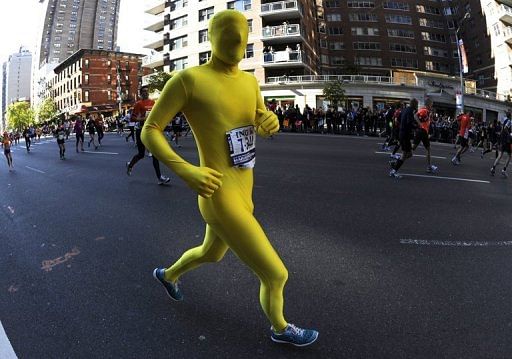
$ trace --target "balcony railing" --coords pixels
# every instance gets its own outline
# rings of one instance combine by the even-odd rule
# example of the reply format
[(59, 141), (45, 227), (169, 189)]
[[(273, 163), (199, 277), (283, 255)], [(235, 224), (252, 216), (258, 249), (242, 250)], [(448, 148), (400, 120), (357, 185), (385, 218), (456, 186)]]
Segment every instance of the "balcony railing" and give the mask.
[(164, 54), (162, 53), (156, 53), (156, 54), (145, 56), (142, 60), (142, 66), (152, 68), (158, 67), (164, 65)]
[(145, 36), (144, 37), (144, 48), (152, 49), (156, 49), (162, 47), (164, 44), (164, 37), (163, 33), (156, 33), (146, 32)]
[(304, 53), (301, 51), (279, 51), (275, 52), (268, 52), (263, 54), (264, 64), (277, 64), (298, 63), (302, 63), (304, 59)]
[(512, 26), (507, 26), (503, 31), (503, 35), (505, 42), (507, 42), (511, 47), (512, 45)]
[(501, 3), (506, 5), (512, 7), (512, 0), (497, 0), (498, 3)]
[(164, 29), (164, 16), (156, 16), (150, 21), (145, 21), (144, 26), (144, 30), (156, 32)]
[(283, 18), (288, 18), (288, 16), (294, 16), (301, 15), (301, 8), (298, 0), (285, 0), (271, 3), (263, 4), (261, 6), (261, 11), (260, 16), (264, 17)]
[(351, 75), (305, 75), (301, 76), (290, 76), (268, 77), (267, 80), (267, 84), (273, 84), (277, 83), (281, 84), (306, 83), (324, 83), (328, 82), (337, 81), (337, 80), (349, 83), (362, 83), (385, 84), (392, 84), (392, 77), (382, 76)]
[(267, 26), (262, 29), (262, 35), (263, 39), (281, 38), (290, 37), (302, 36), (301, 28), (299, 24), (284, 24), (286, 25), (274, 26)]
[[(301, 76), (288, 76), (268, 77), (265, 84), (295, 84), (318, 83), (325, 83), (339, 80), (348, 83), (358, 83), (375, 84), (401, 86), (393, 81), (393, 77), (383, 76), (352, 75), (351, 75), (305, 75)], [(501, 101), (507, 101), (507, 95), (497, 93), (479, 89), (475, 89), (477, 90), (471, 95)], [(423, 83), (418, 83), (410, 85), (424, 88)]]
[(499, 8), (499, 17), (501, 21), (508, 25), (512, 25), (512, 7), (506, 6), (508, 5), (500, 5)]
[(156, 15), (164, 12), (165, 10), (165, 0), (146, 0), (144, 8), (145, 8), (145, 13), (153, 15)]

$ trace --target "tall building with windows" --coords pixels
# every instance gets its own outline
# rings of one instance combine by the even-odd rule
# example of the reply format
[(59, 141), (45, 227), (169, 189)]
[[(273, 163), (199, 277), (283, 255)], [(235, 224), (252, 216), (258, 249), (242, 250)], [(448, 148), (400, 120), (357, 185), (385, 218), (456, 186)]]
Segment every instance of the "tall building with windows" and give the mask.
[(460, 11), (458, 2), (414, 1), (303, 0), (173, 0), (167, 1), (149, 0), (146, 12), (155, 15), (154, 21), (145, 28), (154, 32), (155, 38), (147, 45), (154, 50), (153, 56), (147, 58), (145, 65), (154, 68), (178, 69), (203, 63), (209, 59), (211, 49), (207, 37), (208, 19), (219, 11), (232, 8), (242, 11), (246, 16), (251, 30), (246, 57), (241, 64), (242, 69), (254, 72), (262, 84), (270, 77), (323, 74), (327, 75), (353, 73), (389, 76), (397, 71), (405, 71), (404, 74), (423, 71), (452, 75), (458, 74), (458, 61), (455, 32)]
[[(241, 69), (253, 73), (261, 85), (264, 96), (275, 96), (282, 99), (294, 98), (301, 103), (311, 103), (314, 107), (321, 103), (321, 84), (338, 77), (348, 84), (347, 91), (352, 96), (347, 104), (378, 108), (410, 96), (435, 97), (439, 108), (451, 113), (455, 111), (455, 97), (461, 90), (459, 78), (459, 60), (456, 35), (464, 39), (470, 60), (470, 73), (464, 75), (467, 80), (475, 80), (464, 84), (466, 89), (478, 82), (481, 90), (473, 88), (471, 95), (500, 100), (504, 98), (502, 93), (498, 94), (483, 90), (505, 91), (505, 87), (493, 87), (492, 78), (498, 75), (498, 67), (505, 69), (510, 63), (510, 59), (500, 55), (500, 65), (496, 62), (496, 75), (491, 75), (494, 63), (489, 60), (491, 45), (486, 35), (489, 24), (481, 14), (470, 22), (463, 19), (468, 7), (478, 8), (476, 4), (485, 0), (444, 1), (422, 0), (400, 0), (390, 1), (368, 0), (148, 0), (147, 13), (154, 17), (147, 27), (155, 36), (147, 44), (154, 52), (144, 60), (144, 65), (154, 70), (175, 70), (206, 63), (211, 55), (211, 46), (208, 40), (208, 20), (217, 12), (227, 9), (237, 9), (246, 16), (250, 30), (245, 59), (240, 64)], [(505, 3), (512, 0), (486, 0), (486, 3), (496, 3), (493, 13), (500, 26), (509, 21), (509, 9)], [(373, 93), (356, 83), (371, 84)], [(312, 87), (310, 94), (303, 91), (306, 85)], [(482, 106), (475, 98), (470, 106)], [(291, 87), (285, 91), (284, 85)], [(380, 87), (379, 94), (374, 93)]]
[[(466, 26), (461, 27), (464, 32), (462, 36), (468, 36), (470, 41), (466, 41), (472, 56), (469, 56), (471, 70), (471, 61), (477, 61), (473, 65), (473, 69), (470, 73), (477, 81), (478, 87), (487, 88), (498, 93), (506, 95), (510, 99), (512, 96), (512, 0), (472, 0), (461, 1), (464, 11), (469, 12), (471, 15)], [(485, 27), (482, 31), (481, 26), (473, 24), (478, 21), (483, 23)], [(483, 34), (487, 35), (484, 42), (479, 38)]]
[(7, 111), (6, 102), (6, 92), (7, 66), (7, 62), (2, 63), (2, 75), (1, 96), (0, 101), (1, 105), (0, 122), (0, 130), (3, 134), (3, 132), (6, 127), (6, 109)]
[(146, 13), (155, 15), (146, 28), (157, 36), (146, 45), (153, 50), (153, 54), (144, 60), (144, 66), (157, 70), (179, 70), (189, 66), (199, 65), (207, 62), (211, 55), (211, 46), (208, 40), (208, 21), (217, 12), (228, 9), (235, 9), (243, 12), (247, 18), (249, 29), (249, 39), (245, 57), (240, 66), (243, 70), (251, 72), (262, 82), (269, 76), (317, 75), (319, 71), (318, 33), (316, 29), (316, 7), (314, 2), (307, 0), (290, 0), (274, 2), (270, 1), (244, 0), (233, 1), (217, 0), (181, 0), (167, 1), (149, 0)]
[(41, 37), (37, 47), (33, 66), (35, 75), (33, 79), (33, 91), (35, 96), (40, 98), (39, 94), (47, 90), (47, 75), (60, 63), (80, 49), (115, 50), (117, 46), (117, 35), (120, 0), (39, 0), (41, 15)]

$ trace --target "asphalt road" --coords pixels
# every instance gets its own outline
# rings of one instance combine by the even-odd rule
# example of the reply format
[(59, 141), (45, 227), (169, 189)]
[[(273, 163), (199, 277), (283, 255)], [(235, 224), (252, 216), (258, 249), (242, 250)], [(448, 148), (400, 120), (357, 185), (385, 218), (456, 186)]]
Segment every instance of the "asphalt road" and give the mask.
[[(169, 266), (184, 250), (201, 243), (205, 228), (197, 207), (197, 197), (173, 174), (170, 186), (158, 186), (149, 157), (138, 163), (130, 178), (125, 174), (125, 163), (137, 150), (118, 136), (108, 133), (100, 150), (76, 154), (71, 139), (67, 144), (67, 159), (61, 162), (55, 140), (45, 140), (26, 153), (21, 145), (13, 151), (15, 171), (10, 174), (2, 157), (0, 163), (0, 321), (16, 355), (21, 358), (512, 358), (512, 298), (511, 179), (488, 176), (493, 155), (481, 161), (478, 154), (465, 154), (461, 165), (455, 168), (450, 162), (454, 147), (441, 144), (433, 145), (434, 162), (441, 170), (435, 177), (425, 173), (425, 159), (417, 156), (406, 163), (401, 172), (425, 177), (406, 176), (399, 181), (388, 177), (387, 155), (380, 153), (379, 139), (320, 135), (279, 134), (274, 140), (258, 140), (254, 195), (255, 213), (291, 273), (285, 291), (285, 314), (291, 323), (320, 330), (319, 340), (311, 347), (297, 348), (270, 342), (268, 323), (259, 306), (257, 278), (230, 253), (222, 262), (201, 267), (181, 278), (185, 301), (172, 303), (150, 273), (157, 266)], [(193, 140), (188, 136), (177, 151), (189, 161), (198, 162)], [(0, 354), (9, 344), (0, 331)]]

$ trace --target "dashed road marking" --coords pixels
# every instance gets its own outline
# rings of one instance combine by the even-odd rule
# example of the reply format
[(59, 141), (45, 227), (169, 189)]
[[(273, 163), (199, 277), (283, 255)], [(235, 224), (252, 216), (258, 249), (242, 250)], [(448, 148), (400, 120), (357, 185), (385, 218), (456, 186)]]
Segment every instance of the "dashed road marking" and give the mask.
[(2, 324), (0, 320), (0, 358), (5, 359), (17, 359), (17, 357), (7, 336), (4, 329)]
[[(431, 154), (431, 158), (440, 159), (447, 159), (446, 157), (440, 156), (432, 156)], [(375, 151), (376, 154), (389, 154), (389, 152)], [(417, 157), (424, 157), (425, 159), (426, 155), (419, 155), (415, 154), (412, 156)]]
[(469, 247), (475, 247), (508, 246), (512, 246), (512, 241), (465, 241), (443, 240), (428, 240), (406, 239), (400, 239), (400, 244), (411, 245), (434, 246), (446, 246)]
[(24, 166), (28, 169), (39, 173), (45, 174), (45, 172), (41, 170), (28, 166)]
[(470, 179), (464, 178), (448, 177), (433, 175), (424, 175), (414, 174), (400, 173), (401, 177), (402, 176), (416, 177), (433, 179), (446, 180), (468, 182), (477, 183), (490, 184), (490, 181), (480, 180)]
[(82, 151), (83, 153), (100, 154), (115, 155), (119, 155), (119, 153), (111, 152), (94, 151)]

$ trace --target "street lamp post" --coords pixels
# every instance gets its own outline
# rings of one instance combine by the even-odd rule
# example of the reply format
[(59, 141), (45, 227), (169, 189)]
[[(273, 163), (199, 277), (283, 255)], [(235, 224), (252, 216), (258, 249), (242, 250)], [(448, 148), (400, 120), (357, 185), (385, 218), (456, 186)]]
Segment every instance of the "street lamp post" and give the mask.
[(464, 21), (470, 17), (470, 13), (468, 12), (467, 12), (462, 19), (459, 24), (455, 32), (456, 40), (456, 44), (458, 53), (459, 67), (460, 87), (461, 91), (460, 96), (460, 113), (464, 113), (464, 95), (465, 89), (463, 75), (463, 70), (462, 55), (460, 46), (458, 33)]

